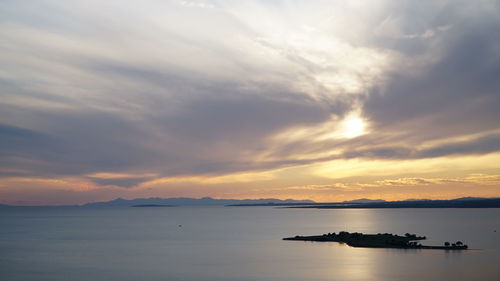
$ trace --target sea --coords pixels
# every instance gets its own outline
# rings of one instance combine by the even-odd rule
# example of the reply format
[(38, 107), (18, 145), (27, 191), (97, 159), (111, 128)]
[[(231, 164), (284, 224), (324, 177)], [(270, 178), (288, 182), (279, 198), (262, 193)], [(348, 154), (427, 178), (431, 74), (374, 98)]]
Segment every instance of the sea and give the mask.
[[(0, 280), (7, 281), (228, 281), (331, 281), (378, 280), (382, 281), (427, 280), (458, 280), (491, 281), (500, 280), (500, 209), (302, 209), (267, 207), (198, 207), (124, 207), (102, 208), (68, 207), (20, 207), (0, 209)], [(423, 245), (443, 245), (444, 241), (454, 242), (460, 240), (469, 246), (470, 250), (459, 251), (404, 249), (356, 248), (334, 242), (285, 241), (281, 238), (299, 235), (314, 235), (341, 231), (375, 233), (414, 234), (428, 236)]]

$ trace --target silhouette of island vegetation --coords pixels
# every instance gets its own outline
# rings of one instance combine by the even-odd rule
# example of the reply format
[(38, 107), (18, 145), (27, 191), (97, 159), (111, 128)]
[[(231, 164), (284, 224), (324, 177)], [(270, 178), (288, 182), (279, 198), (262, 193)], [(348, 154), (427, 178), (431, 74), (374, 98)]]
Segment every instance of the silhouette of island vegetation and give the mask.
[(284, 238), (282, 240), (306, 241), (321, 242), (335, 242), (344, 243), (350, 246), (355, 247), (386, 248), (417, 249), (432, 249), (455, 250), (465, 250), (469, 248), (461, 241), (454, 242), (456, 243), (445, 242), (443, 246), (431, 246), (423, 245), (416, 241), (427, 239), (426, 236), (418, 236), (414, 234), (407, 233), (403, 236), (388, 233), (368, 234), (359, 233), (357, 232), (351, 233), (344, 231), (337, 233), (334, 232), (316, 236), (299, 236)]

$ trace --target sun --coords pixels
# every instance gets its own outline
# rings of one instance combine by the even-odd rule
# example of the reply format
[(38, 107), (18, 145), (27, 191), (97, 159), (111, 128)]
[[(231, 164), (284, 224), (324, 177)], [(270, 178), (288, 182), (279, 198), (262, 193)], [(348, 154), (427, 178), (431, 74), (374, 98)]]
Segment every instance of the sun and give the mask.
[(362, 135), (366, 133), (366, 123), (361, 117), (357, 116), (349, 116), (341, 122), (340, 126), (339, 135), (345, 138), (354, 138)]

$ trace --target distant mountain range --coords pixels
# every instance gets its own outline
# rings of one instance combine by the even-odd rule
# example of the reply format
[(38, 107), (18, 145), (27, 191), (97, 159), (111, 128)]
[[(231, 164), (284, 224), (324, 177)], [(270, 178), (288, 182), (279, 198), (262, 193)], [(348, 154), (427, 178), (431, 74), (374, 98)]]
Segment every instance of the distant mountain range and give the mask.
[(247, 204), (241, 203), (228, 205), (231, 206), (243, 207), (248, 206), (275, 206), (295, 208), (313, 208), (330, 209), (375, 208), (500, 208), (500, 198), (463, 197), (449, 200), (414, 199), (409, 199), (401, 201), (387, 201), (380, 199), (359, 199), (341, 202), (319, 203), (312, 203), (308, 202), (304, 203), (267, 203), (263, 204), (255, 203)]
[(500, 208), (500, 198), (489, 198), (465, 197), (464, 198), (460, 198), (448, 200), (419, 200), (412, 199), (401, 201), (372, 201), (360, 200), (361, 202), (357, 200), (349, 201), (338, 203), (325, 203), (309, 204), (306, 206), (289, 206), (293, 208), (307, 208), (330, 209), (351, 209), (355, 208), (359, 209), (392, 208)]
[(263, 199), (215, 199), (210, 197), (206, 197), (198, 199), (194, 198), (185, 198), (181, 197), (179, 198), (141, 198), (128, 200), (120, 198), (111, 201), (103, 202), (96, 202), (85, 204), (84, 207), (117, 207), (153, 205), (193, 206), (215, 206), (219, 205), (222, 206), (226, 205), (247, 204), (303, 204), (301, 203), (312, 204), (316, 202), (309, 200), (297, 200), (289, 199), (283, 200), (271, 198)]
[[(177, 198), (140, 198), (127, 200), (120, 198), (110, 201), (89, 203), (79, 206), (65, 206), (68, 207), (152, 207), (195, 206), (237, 206), (241, 207), (258, 206), (268, 206), (302, 208), (500, 208), (500, 198), (490, 198), (466, 197), (447, 200), (414, 199), (410, 199), (399, 201), (387, 201), (380, 199), (367, 199), (365, 198), (340, 202), (320, 203), (310, 200), (296, 200), (290, 199), (282, 200), (273, 198), (259, 199), (215, 199), (210, 197), (198, 198), (190, 198), (181, 197)], [(0, 204), (0, 208), (16, 207), (11, 205)]]
[(369, 199), (361, 198), (363, 199), (357, 199), (348, 201), (344, 201), (341, 203), (375, 203), (386, 202), (385, 200), (379, 199)]

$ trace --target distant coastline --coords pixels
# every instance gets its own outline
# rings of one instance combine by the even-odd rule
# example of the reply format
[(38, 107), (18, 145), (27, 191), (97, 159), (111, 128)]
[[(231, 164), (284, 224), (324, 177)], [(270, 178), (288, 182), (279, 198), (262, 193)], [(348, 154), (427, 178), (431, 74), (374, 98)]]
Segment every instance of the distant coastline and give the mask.
[(313, 204), (306, 206), (289, 206), (289, 208), (305, 208), (328, 209), (370, 209), (393, 208), (500, 208), (500, 198), (475, 198), (471, 199), (465, 198), (458, 198), (460, 199), (444, 200), (433, 200), (411, 201), (395, 201), (385, 202), (363, 203), (351, 203), (317, 204)]
[(199, 198), (193, 198), (179, 197), (177, 198), (147, 198), (125, 199), (119, 198), (109, 201), (87, 203), (82, 205), (25, 206), (0, 204), (0, 208), (19, 207), (83, 207), (87, 208), (94, 207), (164, 207), (187, 206), (215, 206), (238, 207), (270, 207), (293, 208), (337, 209), (368, 209), (391, 208), (500, 208), (500, 198), (484, 198), (468, 197), (446, 200), (411, 199), (402, 201), (386, 201), (379, 199), (374, 200), (370, 199), (358, 199), (349, 201), (321, 203), (310, 200), (277, 199), (273, 198), (251, 199), (217, 199), (209, 197)]
[(326, 209), (370, 209), (393, 208), (500, 208), (500, 198), (457, 198), (459, 199), (443, 200), (417, 200), (395, 201), (383, 201), (379, 200), (369, 201), (359, 201), (357, 200), (344, 202), (322, 203), (305, 203), (295, 204), (291, 203), (285, 204), (245, 204), (229, 205), (239, 207), (250, 206), (272, 206), (288, 208), (303, 208)]
[(169, 205), (153, 204), (144, 204), (140, 205), (133, 205), (129, 207), (140, 207), (138, 208), (143, 207), (175, 207), (175, 205)]

